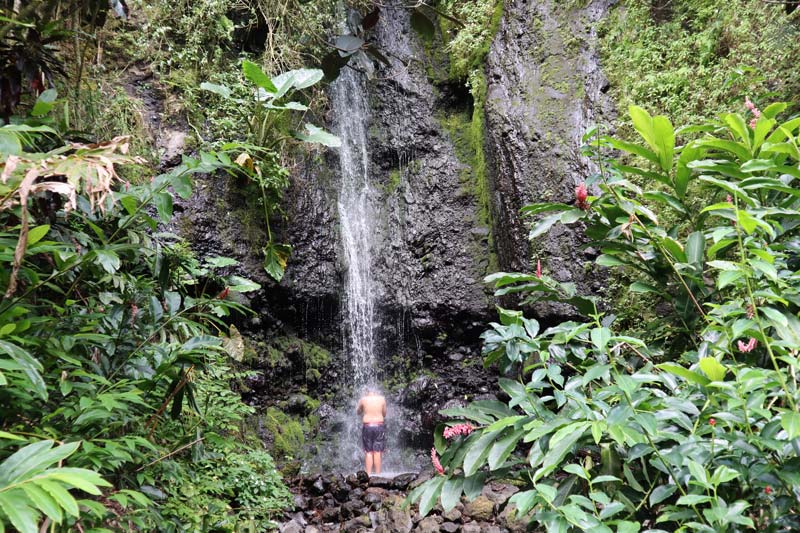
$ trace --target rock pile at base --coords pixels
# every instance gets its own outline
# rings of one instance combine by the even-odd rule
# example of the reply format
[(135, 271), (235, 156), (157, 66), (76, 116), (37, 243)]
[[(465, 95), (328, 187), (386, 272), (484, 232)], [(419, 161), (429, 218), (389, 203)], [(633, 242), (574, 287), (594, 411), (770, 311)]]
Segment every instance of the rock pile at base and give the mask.
[(509, 505), (507, 500), (520, 489), (511, 485), (496, 483), (489, 483), (474, 501), (464, 499), (447, 513), (438, 505), (425, 517), (420, 516), (416, 506), (403, 505), (408, 492), (430, 478), (430, 474), (403, 474), (393, 478), (371, 477), (362, 471), (348, 476), (334, 474), (323, 476), (299, 478), (293, 480), (294, 510), (286, 514), (280, 528), (281, 533), (329, 533), (336, 532), (359, 533), (409, 533), (413, 532), (430, 533), (442, 532), (451, 533), (515, 533), (527, 531), (527, 519), (516, 519), (513, 504)]

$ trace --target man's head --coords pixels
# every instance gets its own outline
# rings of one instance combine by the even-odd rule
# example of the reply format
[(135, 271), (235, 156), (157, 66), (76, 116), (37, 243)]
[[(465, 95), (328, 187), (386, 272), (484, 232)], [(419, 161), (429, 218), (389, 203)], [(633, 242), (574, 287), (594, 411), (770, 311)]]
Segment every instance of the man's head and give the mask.
[(376, 386), (372, 385), (367, 385), (364, 389), (363, 395), (367, 395), (372, 396), (379, 395), (381, 394), (379, 390)]

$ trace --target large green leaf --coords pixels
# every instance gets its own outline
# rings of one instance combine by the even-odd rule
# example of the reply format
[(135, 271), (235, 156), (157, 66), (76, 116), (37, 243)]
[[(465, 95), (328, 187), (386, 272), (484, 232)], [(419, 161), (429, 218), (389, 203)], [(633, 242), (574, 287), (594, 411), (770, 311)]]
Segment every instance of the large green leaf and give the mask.
[(694, 266), (695, 273), (701, 275), (703, 271), (705, 242), (705, 237), (702, 231), (697, 231), (690, 234), (687, 239), (685, 250), (687, 262)]
[(789, 439), (794, 439), (800, 436), (800, 413), (796, 412), (784, 412), (781, 418), (781, 425), (788, 435)]
[(727, 368), (712, 357), (705, 357), (700, 359), (698, 363), (701, 369), (711, 381), (723, 381), (727, 370)]
[(26, 376), (34, 391), (41, 399), (46, 400), (48, 397), (48, 392), (40, 373), (43, 369), (42, 365), (32, 356), (27, 351), (12, 343), (0, 339), (0, 350), (10, 356), (17, 364)]
[(432, 510), (436, 503), (442, 490), (444, 484), (447, 478), (443, 476), (438, 476), (426, 482), (426, 487), (422, 493), (419, 503), (419, 511), (420, 515), (425, 516)]
[(670, 172), (672, 168), (675, 144), (675, 135), (673, 126), (667, 117), (663, 116), (655, 116), (652, 123), (655, 140), (662, 170), (666, 173)]
[(321, 81), (324, 76), (324, 72), (320, 69), (298, 69), (282, 73), (271, 80), (278, 89), (278, 96), (284, 94), (290, 90), (299, 90), (310, 87)]
[(338, 137), (314, 125), (307, 123), (305, 126), (305, 132), (296, 132), (295, 137), (303, 141), (310, 143), (314, 143), (336, 148), (341, 146), (341, 139)]
[(548, 451), (542, 459), (541, 466), (535, 473), (533, 477), (534, 482), (549, 474), (561, 465), (564, 458), (586, 431), (592, 423), (589, 422), (577, 422), (566, 426), (558, 431), (550, 440), (550, 447)]
[(514, 450), (519, 440), (525, 435), (526, 431), (522, 427), (512, 431), (500, 440), (494, 443), (488, 455), (488, 465), (491, 470), (495, 470), (502, 466), (510, 455)]
[(292, 249), (290, 245), (284, 244), (279, 244), (271, 243), (263, 249), (264, 255), (264, 268), (276, 281), (280, 282), (283, 277), (288, 260)]
[(444, 483), (441, 493), (441, 501), (444, 512), (447, 512), (454, 508), (459, 503), (462, 492), (464, 478), (460, 476), (453, 478), (448, 478)]
[(656, 365), (657, 368), (675, 375), (693, 383), (705, 386), (710, 382), (708, 378), (674, 363), (664, 363)]
[(202, 82), (199, 87), (203, 90), (211, 92), (221, 96), (226, 99), (232, 96), (231, 90), (226, 86), (212, 83), (208, 82)]
[(263, 71), (258, 65), (245, 59), (242, 63), (242, 69), (246, 78), (260, 88), (263, 89), (269, 93), (276, 94), (278, 90), (273, 82)]
[(494, 431), (488, 431), (482, 434), (478, 440), (469, 448), (464, 459), (463, 467), (465, 476), (469, 477), (476, 473), (478, 469), (482, 466), (490, 452), (495, 440), (503, 430), (496, 430)]

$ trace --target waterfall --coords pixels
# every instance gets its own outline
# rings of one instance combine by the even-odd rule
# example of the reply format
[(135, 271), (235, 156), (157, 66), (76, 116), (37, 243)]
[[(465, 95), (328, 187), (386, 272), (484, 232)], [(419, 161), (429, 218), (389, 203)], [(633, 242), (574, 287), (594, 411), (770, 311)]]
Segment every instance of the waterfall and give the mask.
[[(358, 64), (359, 69), (343, 68), (338, 77), (330, 86), (329, 95), (334, 115), (332, 129), (340, 137), (342, 144), (339, 150), (340, 182), (337, 201), (341, 242), (341, 256), (345, 274), (342, 298), (343, 367), (341, 374), (340, 391), (353, 391), (349, 399), (340, 397), (338, 407), (326, 417), (325, 424), (330, 445), (317, 454), (317, 460), (339, 471), (348, 472), (364, 468), (364, 453), (361, 447), (361, 421), (354, 411), (365, 386), (379, 385), (384, 373), (381, 368), (387, 354), (381, 352), (385, 340), (377, 337), (381, 330), (380, 295), (384, 292), (376, 277), (373, 261), (382, 253), (386, 253), (376, 235), (386, 208), (380, 192), (373, 185), (375, 177), (370, 166), (368, 127), (371, 119), (371, 109), (368, 101), (367, 74), (373, 67), (367, 60)], [(399, 442), (399, 432), (407, 417), (403, 409), (389, 401), (387, 408), (387, 451), (383, 458), (383, 472), (406, 472), (414, 468), (414, 462), (407, 455), (413, 452), (404, 448)]]
[(376, 381), (374, 332), (375, 326), (375, 281), (372, 274), (372, 235), (375, 226), (373, 211), (370, 206), (371, 188), (369, 178), (369, 161), (367, 133), (367, 122), (369, 110), (366, 98), (366, 88), (362, 75), (346, 67), (331, 87), (331, 101), (336, 114), (335, 130), (342, 141), (340, 152), (341, 185), (338, 201), (338, 210), (346, 271), (344, 300), (345, 304), (344, 349), (351, 362), (352, 385), (357, 393), (366, 385)]
[(344, 373), (349, 379), (342, 386), (352, 388), (353, 396), (337, 414), (343, 430), (338, 447), (338, 463), (345, 471), (363, 467), (363, 452), (360, 445), (361, 423), (355, 412), (356, 403), (365, 386), (377, 383), (377, 376), (374, 332), (376, 327), (375, 299), (376, 289), (372, 266), (374, 229), (376, 212), (370, 203), (373, 191), (370, 182), (367, 124), (369, 113), (364, 75), (346, 67), (331, 86), (330, 96), (335, 115), (334, 128), (342, 143), (339, 153), (341, 181), (337, 202), (344, 262), (346, 270), (343, 300), (343, 341), (344, 358), (350, 362)]

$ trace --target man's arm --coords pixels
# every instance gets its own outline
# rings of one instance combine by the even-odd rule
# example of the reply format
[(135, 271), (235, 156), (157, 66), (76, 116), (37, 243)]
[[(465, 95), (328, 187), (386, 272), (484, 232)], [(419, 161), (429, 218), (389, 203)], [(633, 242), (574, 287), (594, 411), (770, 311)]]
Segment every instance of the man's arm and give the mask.
[(387, 405), (384, 397), (382, 408), (382, 416), (385, 417), (386, 417), (387, 411)]
[(363, 403), (363, 399), (361, 400), (359, 400), (356, 411), (357, 415), (361, 415), (363, 413), (364, 407)]

